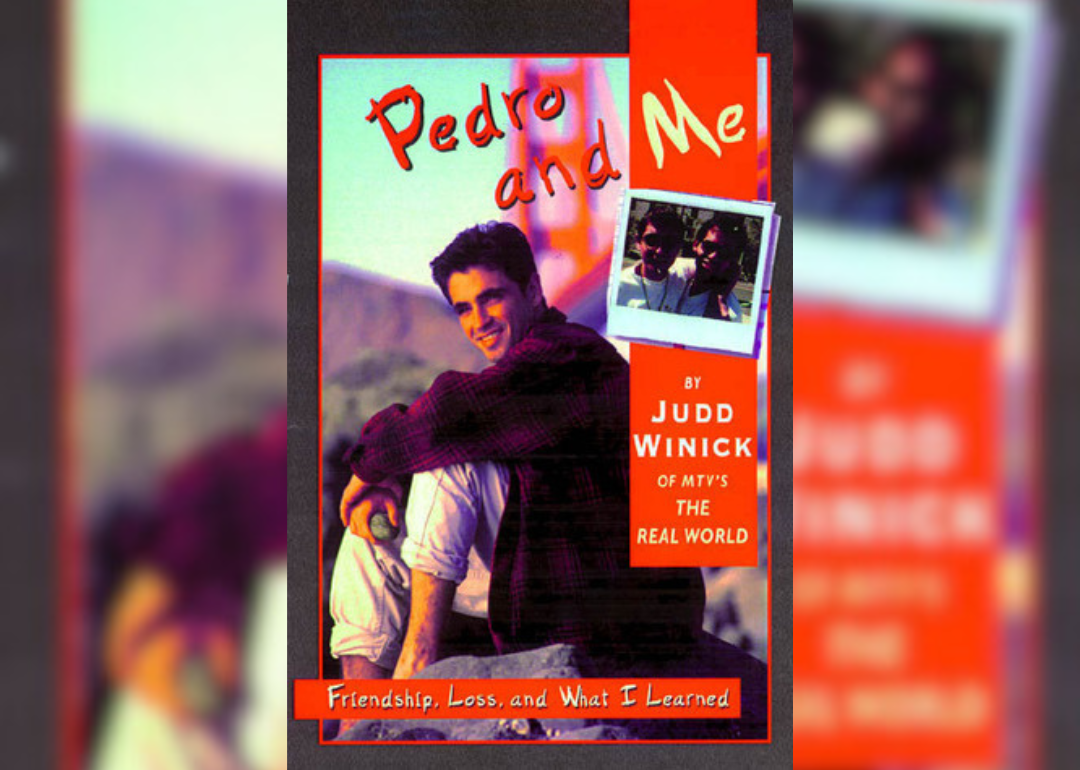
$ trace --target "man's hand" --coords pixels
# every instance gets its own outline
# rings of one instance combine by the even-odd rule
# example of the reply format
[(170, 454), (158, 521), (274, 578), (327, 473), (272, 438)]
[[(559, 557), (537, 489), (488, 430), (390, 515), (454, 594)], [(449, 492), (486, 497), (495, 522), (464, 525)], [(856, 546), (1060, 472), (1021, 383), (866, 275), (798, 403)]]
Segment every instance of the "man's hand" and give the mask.
[(342, 496), (339, 512), (342, 523), (355, 535), (375, 544), (379, 542), (372, 534), (369, 527), (369, 520), (372, 514), (379, 510), (386, 510), (393, 527), (400, 528), (401, 521), (402, 486), (396, 479), (388, 478), (378, 485), (368, 484), (357, 477), (353, 475)]

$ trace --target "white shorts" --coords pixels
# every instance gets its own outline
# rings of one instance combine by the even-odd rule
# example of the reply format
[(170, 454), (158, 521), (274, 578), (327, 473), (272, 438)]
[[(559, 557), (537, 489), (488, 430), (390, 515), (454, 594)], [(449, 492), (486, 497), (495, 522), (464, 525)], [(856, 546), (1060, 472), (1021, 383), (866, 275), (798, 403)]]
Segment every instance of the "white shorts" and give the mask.
[(346, 530), (335, 564), (330, 589), (330, 609), (334, 622), (330, 643), (332, 656), (359, 655), (384, 668), (393, 669), (400, 654), (408, 622), (412, 568), (458, 584), (453, 610), (476, 617), (486, 617), (488, 588), (494, 544), (509, 488), (509, 470), (504, 465), (484, 462), (455, 465), (414, 476), (406, 508), (404, 525), (395, 542), (374, 544)]

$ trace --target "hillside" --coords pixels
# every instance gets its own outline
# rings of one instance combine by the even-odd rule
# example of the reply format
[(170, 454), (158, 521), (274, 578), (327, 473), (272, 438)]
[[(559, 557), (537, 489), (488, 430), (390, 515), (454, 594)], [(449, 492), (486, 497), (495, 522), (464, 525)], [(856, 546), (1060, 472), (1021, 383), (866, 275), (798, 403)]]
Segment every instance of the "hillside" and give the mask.
[(328, 263), (323, 269), (323, 375), (328, 382), (341, 370), (357, 361), (361, 352), (384, 351), (407, 353), (440, 370), (476, 371), (484, 366), (484, 359), (465, 338), (449, 307), (437, 292), (425, 292)]

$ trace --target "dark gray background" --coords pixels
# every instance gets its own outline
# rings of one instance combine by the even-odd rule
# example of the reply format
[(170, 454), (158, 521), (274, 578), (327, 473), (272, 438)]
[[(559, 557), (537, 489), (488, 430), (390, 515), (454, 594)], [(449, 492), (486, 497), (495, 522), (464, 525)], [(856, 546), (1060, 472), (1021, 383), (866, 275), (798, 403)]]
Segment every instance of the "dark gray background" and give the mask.
[[(626, 53), (628, 49), (628, 7), (626, 2), (475, 2), (463, 5), (440, 2), (351, 3), (340, 0), (291, 0), (289, 11), (289, 421), (289, 679), (317, 678), (320, 647), (318, 636), (318, 392), (318, 54), (441, 53), (498, 54), (517, 53)], [(353, 767), (359, 762), (396, 767), (440, 767), (451, 761), (552, 766), (586, 763), (594, 767), (649, 766), (715, 766), (718, 761), (730, 768), (790, 767), (792, 755), (791, 720), (791, 397), (792, 389), (791, 62), (791, 0), (759, 0), (759, 51), (773, 54), (773, 191), (784, 222), (774, 269), (772, 301), (772, 404), (771, 447), (773, 490), (772, 547), (773, 612), (772, 616), (773, 742), (767, 745), (595, 745), (319, 746), (317, 722), (289, 722), (289, 761), (292, 768)]]
[(56, 306), (58, 194), (56, 83), (55, 49), (48, 44), (54, 21), (48, 2), (8, 2), (0, 2), (0, 369), (0, 510), (4, 523), (0, 546), (0, 595), (3, 599), (0, 631), (0, 737), (5, 767), (50, 767), (58, 758), (55, 653), (56, 612), (57, 490), (60, 474), (57, 464), (57, 331)]
[[(58, 753), (56, 655), (59, 626), (55, 575), (59, 561), (55, 509), (61, 476), (56, 447), (60, 327), (57, 286), (60, 271), (61, 195), (57, 166), (60, 130), (57, 3), (11, 0), (0, 4), (0, 143), (19, 161), (0, 172), (0, 350), (4, 364), (0, 380), (0, 509), (5, 516), (0, 550), (3, 632), (0, 636), (0, 735), (7, 767), (55, 768)], [(290, 361), (292, 441), (300, 461), (290, 467), (293, 566), (290, 675), (313, 676), (316, 661), (315, 516), (315, 340), (316, 182), (316, 53), (435, 49), (432, 27), (448, 29), (442, 50), (475, 52), (510, 49), (578, 52), (626, 50), (626, 3), (557, 3), (548, 12), (495, 5), (449, 25), (432, 14), (417, 29), (391, 29), (391, 10), (370, 0), (329, 7), (317, 1), (293, 0), (290, 10), (290, 264), (293, 274), (290, 307), (294, 324)], [(1080, 755), (1080, 731), (1076, 730), (1076, 693), (1080, 691), (1077, 556), (1080, 522), (1077, 484), (1080, 395), (1080, 221), (1076, 191), (1080, 170), (1080, 71), (1080, 43), (1074, 31), (1080, 23), (1080, 2), (1053, 0), (1054, 8), (1068, 39), (1053, 97), (1045, 168), (1048, 241), (1042, 281), (1043, 465), (1035, 487), (1043, 493), (1046, 702), (1037, 718), (1047, 728), (1046, 767), (1071, 769)], [(734, 767), (766, 764), (760, 747), (590, 747), (566, 754), (563, 747), (445, 747), (444, 751), (409, 750), (363, 751), (314, 747), (315, 724), (294, 723), (289, 730), (293, 768), (379, 763), (429, 767), (464, 759), (554, 766), (586, 760), (597, 767), (628, 763), (649, 768), (723, 762)], [(790, 519), (791, 315), (780, 295), (791, 296), (790, 229), (785, 235), (774, 284), (774, 528)], [(774, 88), (777, 94), (790, 85), (790, 1), (761, 0), (761, 49), (774, 51)], [(775, 546), (776, 643), (790, 649), (790, 546), (778, 542)], [(774, 674), (786, 684), (775, 695), (776, 763), (786, 765), (790, 755), (790, 657), (774, 660)], [(791, 113), (786, 97), (776, 106), (774, 180), (777, 199), (790, 202), (790, 154), (785, 144)], [(511, 39), (526, 30), (532, 42)]]

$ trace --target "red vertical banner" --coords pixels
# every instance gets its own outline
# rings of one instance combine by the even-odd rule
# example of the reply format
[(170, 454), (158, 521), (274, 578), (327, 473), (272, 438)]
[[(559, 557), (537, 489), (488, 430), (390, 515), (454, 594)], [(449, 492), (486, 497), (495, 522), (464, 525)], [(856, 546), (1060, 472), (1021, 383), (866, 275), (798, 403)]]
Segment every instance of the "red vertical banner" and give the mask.
[(840, 767), (919, 764), (928, 760), (989, 767), (997, 758), (1001, 737), (1000, 552), (1003, 524), (997, 497), (999, 429), (996, 418), (996, 345), (990, 333), (802, 312), (793, 364), (797, 388), (793, 395), (794, 579), (795, 767)]
[(757, 0), (740, 0), (718, 3), (708, 0), (684, 0), (675, 3), (656, 0), (634, 0), (630, 7), (630, 123), (631, 186), (754, 201), (757, 195)]
[[(631, 355), (631, 427), (638, 443), (631, 454), (631, 561), (634, 566), (749, 566), (757, 564), (757, 360), (634, 344)], [(686, 0), (677, 3), (636, 0), (630, 6), (630, 186), (754, 201), (758, 191), (757, 82), (757, 0), (717, 3), (706, 0)], [(676, 422), (675, 409), (686, 410), (686, 422)], [(658, 421), (661, 401), (667, 409), (665, 421)], [(646, 441), (659, 436), (655, 450)]]
[(707, 353), (635, 345), (632, 355), (631, 453), (631, 562), (633, 566), (758, 566), (757, 466), (758, 448), (757, 370), (755, 361)]

